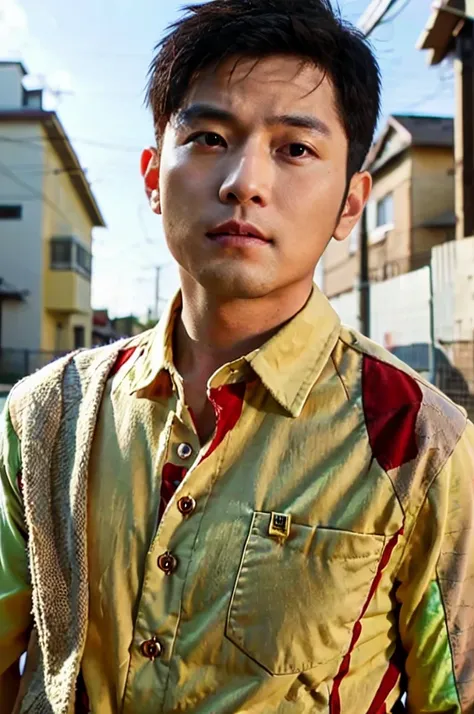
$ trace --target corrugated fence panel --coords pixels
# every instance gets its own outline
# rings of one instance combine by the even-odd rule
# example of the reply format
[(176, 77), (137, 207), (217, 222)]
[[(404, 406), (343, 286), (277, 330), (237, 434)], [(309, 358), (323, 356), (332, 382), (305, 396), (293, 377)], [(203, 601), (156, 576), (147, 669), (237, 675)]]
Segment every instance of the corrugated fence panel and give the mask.
[(429, 268), (425, 267), (417, 271), (411, 272), (371, 286), (370, 310), (371, 330), (371, 339), (389, 348), (395, 346), (431, 342), (430, 331), (430, 277)]
[(436, 247), (432, 250), (433, 291), (435, 318), (435, 331), (436, 339), (445, 342), (472, 341), (474, 334), (474, 238), (457, 241), (452, 241)]

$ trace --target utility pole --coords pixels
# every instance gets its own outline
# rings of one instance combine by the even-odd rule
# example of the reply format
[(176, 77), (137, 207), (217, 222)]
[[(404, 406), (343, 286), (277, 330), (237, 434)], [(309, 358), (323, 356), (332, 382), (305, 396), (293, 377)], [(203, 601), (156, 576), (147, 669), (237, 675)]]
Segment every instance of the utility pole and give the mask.
[(458, 216), (462, 219), (458, 227), (458, 238), (465, 238), (474, 236), (474, 22), (467, 19), (455, 40), (456, 64), (456, 78), (459, 113), (456, 118), (456, 129), (457, 139), (455, 149), (456, 160), (458, 167), (458, 175), (461, 180), (457, 182), (458, 194)]
[(361, 219), (360, 242), (359, 294), (359, 311), (361, 332), (366, 336), (370, 336), (370, 284), (368, 246), (367, 223), (367, 211), (364, 209)]

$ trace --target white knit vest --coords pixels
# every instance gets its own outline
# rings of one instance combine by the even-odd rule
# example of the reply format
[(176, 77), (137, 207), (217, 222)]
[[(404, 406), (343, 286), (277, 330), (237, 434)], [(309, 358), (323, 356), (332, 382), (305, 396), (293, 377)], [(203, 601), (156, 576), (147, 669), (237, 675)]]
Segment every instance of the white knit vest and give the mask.
[(32, 586), (34, 629), (29, 649), (27, 668), (16, 709), (17, 714), (74, 714), (76, 685), (87, 634), (89, 591), (87, 549), (87, 487), (88, 465), (95, 428), (106, 381), (121, 349), (127, 346), (127, 340), (112, 345), (69, 355), (21, 381), (13, 390), (8, 401), (12, 422), (21, 442), (23, 494), (28, 537), (29, 559)]

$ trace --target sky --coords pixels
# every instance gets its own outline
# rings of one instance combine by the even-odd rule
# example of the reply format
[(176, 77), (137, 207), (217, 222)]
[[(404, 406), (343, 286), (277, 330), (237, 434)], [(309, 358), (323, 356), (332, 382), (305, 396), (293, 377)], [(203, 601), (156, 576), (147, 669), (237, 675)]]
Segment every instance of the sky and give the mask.
[[(46, 87), (45, 108), (56, 110), (84, 168), (107, 224), (106, 229), (93, 229), (93, 307), (109, 309), (110, 316), (133, 314), (143, 318), (154, 305), (156, 267), (160, 266), (160, 298), (164, 301), (172, 295), (178, 284), (177, 270), (165, 244), (160, 217), (154, 215), (148, 207), (139, 170), (141, 149), (154, 143), (152, 117), (143, 104), (146, 79), (154, 48), (168, 25), (179, 17), (184, 3), (179, 0), (81, 0), (80, 4), (60, 0), (0, 0), (0, 59), (22, 59), (30, 75), (28, 87)], [(370, 37), (381, 67), (383, 83), (383, 113), (379, 132), (390, 113), (454, 115), (454, 84), (452, 66), (448, 61), (437, 67), (428, 67), (426, 53), (416, 50), (416, 43), (430, 15), (432, 0), (399, 0), (386, 19)], [(339, 6), (344, 16), (355, 24), (370, 0), (340, 0)], [(25, 168), (20, 178), (27, 181), (29, 171)]]

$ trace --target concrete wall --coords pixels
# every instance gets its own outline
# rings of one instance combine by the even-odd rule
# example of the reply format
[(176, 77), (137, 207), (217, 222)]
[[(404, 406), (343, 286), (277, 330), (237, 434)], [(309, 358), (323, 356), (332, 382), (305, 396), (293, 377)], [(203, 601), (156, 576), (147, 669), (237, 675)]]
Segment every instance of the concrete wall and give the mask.
[(0, 220), (0, 276), (20, 290), (29, 290), (29, 295), (24, 303), (4, 303), (3, 312), (2, 347), (38, 350), (41, 345), (41, 327), (43, 295), (43, 249), (42, 240), (43, 204), (41, 196), (44, 155), (40, 128), (32, 123), (1, 123), (1, 134), (8, 137), (11, 141), (0, 141), (0, 150), (2, 161), (14, 174), (22, 185), (0, 172), (0, 202), (6, 204), (21, 205), (23, 212), (21, 220)]

